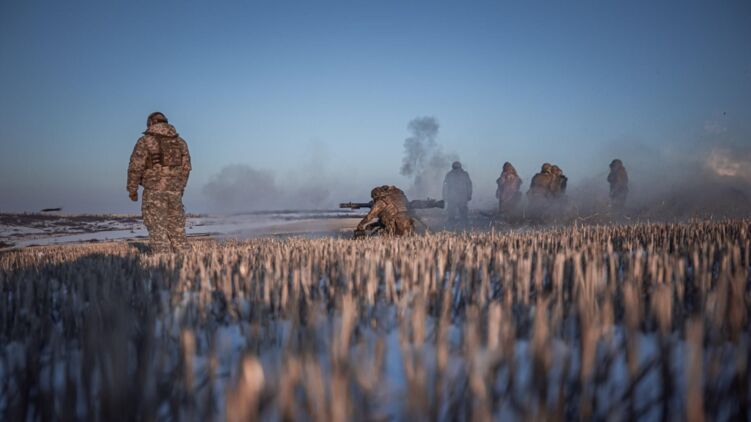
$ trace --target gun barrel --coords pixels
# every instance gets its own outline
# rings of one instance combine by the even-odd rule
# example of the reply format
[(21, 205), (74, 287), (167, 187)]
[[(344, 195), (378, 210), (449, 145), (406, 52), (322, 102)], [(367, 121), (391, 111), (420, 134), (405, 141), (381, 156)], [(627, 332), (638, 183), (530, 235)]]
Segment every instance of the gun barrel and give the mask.
[(416, 200), (410, 201), (408, 205), (410, 209), (416, 209), (439, 208), (444, 208), (445, 204), (446, 203), (442, 200), (425, 199), (427, 200)]
[(372, 206), (372, 202), (364, 203), (350, 202), (346, 202), (348, 203), (341, 203), (339, 204), (339, 208), (357, 209), (364, 208), (371, 208)]

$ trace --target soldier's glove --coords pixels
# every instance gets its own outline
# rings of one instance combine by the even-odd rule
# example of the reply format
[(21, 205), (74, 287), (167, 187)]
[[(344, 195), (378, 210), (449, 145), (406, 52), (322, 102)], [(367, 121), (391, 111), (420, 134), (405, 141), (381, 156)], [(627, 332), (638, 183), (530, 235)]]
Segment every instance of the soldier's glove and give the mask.
[(135, 202), (138, 201), (138, 192), (136, 191), (132, 191), (134, 192), (130, 192), (129, 195), (130, 199)]

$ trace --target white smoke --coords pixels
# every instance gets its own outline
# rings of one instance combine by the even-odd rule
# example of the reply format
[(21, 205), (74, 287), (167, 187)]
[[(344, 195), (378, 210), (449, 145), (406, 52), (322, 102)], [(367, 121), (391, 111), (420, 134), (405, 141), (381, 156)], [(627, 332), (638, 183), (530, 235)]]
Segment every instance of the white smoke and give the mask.
[(450, 165), (452, 161), (458, 160), (458, 156), (454, 154), (447, 154), (443, 152), (441, 147), (436, 141), (440, 125), (434, 117), (418, 117), (409, 122), (408, 129), (412, 135), (404, 140), (404, 146), (405, 154), (402, 160), (401, 174), (412, 178), (412, 185), (407, 192), (414, 197), (431, 197), (436, 198), (440, 196), (443, 178), (446, 172), (450, 170)]
[(719, 177), (723, 177), (736, 178), (741, 180), (747, 184), (751, 184), (751, 151), (744, 151), (732, 150), (726, 147), (714, 148), (708, 155), (705, 162), (705, 166), (710, 172)]

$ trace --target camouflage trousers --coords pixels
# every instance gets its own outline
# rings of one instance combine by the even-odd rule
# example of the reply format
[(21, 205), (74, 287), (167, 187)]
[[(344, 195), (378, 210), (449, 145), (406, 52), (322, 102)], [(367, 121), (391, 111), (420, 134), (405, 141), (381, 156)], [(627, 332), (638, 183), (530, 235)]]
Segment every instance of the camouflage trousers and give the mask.
[(149, 233), (149, 242), (152, 252), (173, 252), (183, 250), (188, 247), (185, 231), (185, 216), (181, 192), (167, 192), (144, 190), (142, 204), (142, 214), (144, 223)]
[(394, 235), (399, 236), (409, 235), (414, 233), (414, 224), (412, 219), (407, 213), (401, 212), (390, 218), (384, 219), (384, 224), (386, 228), (386, 233), (390, 235)]

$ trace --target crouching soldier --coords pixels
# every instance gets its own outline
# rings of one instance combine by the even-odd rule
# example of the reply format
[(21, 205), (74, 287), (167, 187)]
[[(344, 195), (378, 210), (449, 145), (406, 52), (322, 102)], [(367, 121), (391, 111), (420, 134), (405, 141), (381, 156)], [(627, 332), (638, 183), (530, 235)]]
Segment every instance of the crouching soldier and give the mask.
[(142, 201), (142, 213), (144, 224), (148, 230), (150, 247), (153, 252), (172, 252), (188, 248), (185, 230), (185, 216), (182, 198), (191, 169), (190, 156), (186, 142), (178, 135), (174, 127), (168, 123), (166, 116), (158, 111), (149, 115), (147, 119), (147, 128), (143, 135), (137, 142), (131, 156), (128, 170), (127, 187), (131, 201), (138, 201), (138, 185), (144, 186)]
[(408, 202), (404, 192), (394, 186), (384, 186), (374, 188), (371, 192), (373, 203), (369, 213), (361, 221), (358, 225), (355, 231), (355, 238), (361, 237), (365, 236), (366, 232), (376, 227), (380, 227), (385, 235), (400, 236), (412, 234), (414, 231), (414, 222), (408, 211)]

